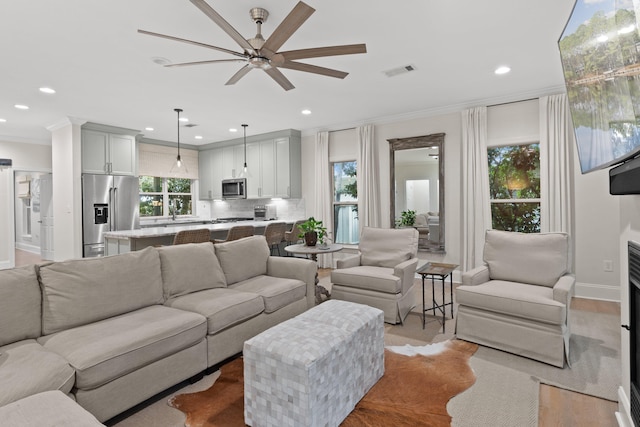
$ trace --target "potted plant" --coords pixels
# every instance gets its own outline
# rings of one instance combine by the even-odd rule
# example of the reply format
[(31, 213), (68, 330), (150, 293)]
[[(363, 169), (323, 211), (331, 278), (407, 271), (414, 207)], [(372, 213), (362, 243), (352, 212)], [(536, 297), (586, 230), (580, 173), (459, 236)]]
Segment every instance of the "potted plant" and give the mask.
[(397, 221), (397, 225), (401, 227), (410, 227), (414, 225), (416, 217), (416, 211), (412, 210), (401, 211), (401, 218)]
[(322, 243), (327, 233), (326, 227), (324, 227), (322, 221), (317, 221), (314, 217), (310, 217), (310, 218), (298, 226), (300, 233), (297, 238), (304, 239), (307, 246), (315, 246), (319, 239)]

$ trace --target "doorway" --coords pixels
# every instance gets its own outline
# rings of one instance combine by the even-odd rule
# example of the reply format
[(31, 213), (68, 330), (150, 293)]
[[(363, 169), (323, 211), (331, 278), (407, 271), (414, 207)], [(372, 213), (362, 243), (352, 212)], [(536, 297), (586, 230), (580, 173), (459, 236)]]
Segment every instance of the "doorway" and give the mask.
[(52, 204), (52, 174), (34, 171), (14, 171), (14, 203), (15, 267), (37, 263), (53, 258), (53, 253), (51, 245), (53, 235)]

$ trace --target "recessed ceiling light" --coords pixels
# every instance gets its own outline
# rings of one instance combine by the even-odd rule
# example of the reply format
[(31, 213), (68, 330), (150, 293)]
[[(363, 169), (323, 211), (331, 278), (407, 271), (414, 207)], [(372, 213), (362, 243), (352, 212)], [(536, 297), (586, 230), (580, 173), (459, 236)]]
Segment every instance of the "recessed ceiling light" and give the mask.
[(53, 89), (48, 87), (40, 87), (39, 90), (44, 93), (49, 94), (54, 94), (57, 92)]
[(3, 118), (0, 118), (0, 123), (5, 123), (7, 120)]
[(15, 104), (14, 107), (18, 109), (24, 110), (28, 110), (29, 108), (28, 106), (20, 104)]
[(495, 74), (500, 75), (506, 74), (510, 72), (511, 70), (511, 68), (507, 66), (501, 66), (497, 68), (496, 68), (494, 72)]
[(154, 128), (152, 127), (145, 127), (145, 130), (148, 131), (154, 131)]
[(309, 109), (305, 109), (300, 112), (304, 115), (310, 115), (311, 113), (311, 111)]
[(199, 135), (197, 135), (196, 134), (195, 139), (199, 140), (203, 139), (203, 137)]
[(189, 119), (185, 117), (181, 117), (179, 120), (179, 121), (184, 122), (188, 122), (189, 120)]
[(231, 128), (230, 127), (229, 132), (236, 132), (239, 130), (235, 128)]

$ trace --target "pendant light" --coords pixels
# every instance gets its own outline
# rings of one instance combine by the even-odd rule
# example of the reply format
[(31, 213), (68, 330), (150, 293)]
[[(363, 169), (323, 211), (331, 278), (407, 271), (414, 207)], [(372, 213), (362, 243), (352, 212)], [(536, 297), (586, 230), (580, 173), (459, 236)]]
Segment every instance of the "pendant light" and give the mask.
[(176, 160), (170, 170), (170, 174), (175, 176), (184, 174), (188, 173), (188, 169), (181, 159), (180, 150), (180, 113), (184, 110), (177, 108), (173, 110), (177, 113), (177, 155)]
[(248, 126), (248, 124), (242, 124), (244, 135), (244, 164), (243, 169), (239, 176), (241, 178), (247, 178), (251, 176), (248, 170), (247, 164), (246, 147), (246, 129)]

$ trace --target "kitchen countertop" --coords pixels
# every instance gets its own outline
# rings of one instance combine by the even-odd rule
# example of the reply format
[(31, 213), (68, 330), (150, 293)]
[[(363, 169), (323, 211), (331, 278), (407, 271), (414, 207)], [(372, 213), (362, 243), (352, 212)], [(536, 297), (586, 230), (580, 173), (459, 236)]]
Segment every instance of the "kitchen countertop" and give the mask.
[(280, 219), (278, 220), (269, 220), (247, 221), (228, 222), (215, 224), (211, 223), (204, 224), (200, 223), (185, 225), (173, 225), (177, 223), (174, 223), (162, 226), (141, 228), (142, 229), (115, 231), (105, 232), (103, 237), (113, 239), (138, 239), (154, 237), (171, 236), (182, 230), (190, 230), (206, 228), (212, 231), (225, 231), (236, 225), (251, 225), (255, 227), (265, 227), (271, 222), (285, 222), (292, 225), (296, 220), (290, 220)]

